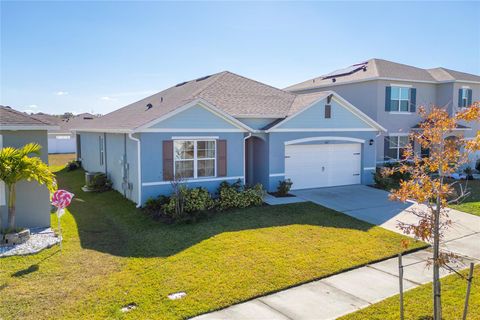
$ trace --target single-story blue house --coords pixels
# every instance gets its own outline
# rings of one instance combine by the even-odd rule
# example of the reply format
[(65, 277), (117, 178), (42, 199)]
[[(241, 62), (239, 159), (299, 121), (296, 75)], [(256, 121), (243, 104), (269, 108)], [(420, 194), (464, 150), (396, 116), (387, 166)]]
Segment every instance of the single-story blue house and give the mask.
[(289, 178), (293, 183), (292, 189), (300, 189), (355, 184), (371, 184), (376, 161), (375, 142), (385, 129), (333, 91), (320, 92), (312, 94), (293, 94), (229, 72), (223, 72), (182, 83), (86, 123), (84, 127), (72, 128), (77, 134), (77, 154), (85, 170), (106, 173), (113, 183), (113, 187), (140, 206), (150, 197), (171, 193), (171, 182), (174, 177), (179, 177), (190, 187), (204, 186), (213, 193), (222, 181), (234, 182), (239, 179), (249, 185), (260, 183), (269, 191), (275, 191), (279, 181)]

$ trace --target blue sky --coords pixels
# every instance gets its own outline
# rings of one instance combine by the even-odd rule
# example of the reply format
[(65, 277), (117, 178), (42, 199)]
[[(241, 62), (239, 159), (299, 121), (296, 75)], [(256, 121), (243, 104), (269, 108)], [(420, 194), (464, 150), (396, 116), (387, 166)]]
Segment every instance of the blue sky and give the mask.
[(480, 75), (480, 3), (470, 2), (281, 2), (193, 2), (7, 2), (1, 1), (1, 63), (0, 104), (9, 105), (18, 109), (53, 113), (74, 112), (106, 113), (180, 82), (225, 70), (231, 71), (281, 88), (373, 57), (380, 58), (427, 68), (440, 66)]

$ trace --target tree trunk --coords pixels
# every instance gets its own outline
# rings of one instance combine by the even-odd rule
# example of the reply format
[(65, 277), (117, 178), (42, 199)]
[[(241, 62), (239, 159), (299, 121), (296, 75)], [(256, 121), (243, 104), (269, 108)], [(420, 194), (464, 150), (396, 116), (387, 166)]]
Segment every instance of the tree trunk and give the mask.
[(434, 320), (441, 320), (441, 290), (440, 275), (439, 271), (440, 267), (439, 259), (440, 251), (440, 236), (439, 232), (440, 220), (440, 215), (441, 209), (440, 198), (438, 195), (437, 199), (436, 208), (434, 214), (434, 229), (433, 258), (433, 284), (434, 306)]
[(10, 229), (14, 229), (15, 227), (15, 215), (16, 205), (15, 207), (16, 199), (16, 189), (15, 184), (13, 184), (8, 186), (9, 191), (8, 210), (8, 228)]

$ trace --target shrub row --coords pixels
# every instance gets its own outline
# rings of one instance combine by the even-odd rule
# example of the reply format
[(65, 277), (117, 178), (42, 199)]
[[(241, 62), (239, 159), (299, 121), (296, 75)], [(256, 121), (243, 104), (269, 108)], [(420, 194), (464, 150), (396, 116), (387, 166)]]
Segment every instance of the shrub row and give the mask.
[(209, 213), (223, 211), (236, 208), (243, 208), (262, 205), (263, 201), (264, 191), (262, 185), (258, 184), (252, 187), (245, 187), (239, 179), (236, 183), (230, 184), (225, 181), (221, 183), (217, 191), (215, 199), (206, 189), (201, 187), (197, 188), (188, 188), (182, 185), (178, 187), (170, 197), (164, 196), (160, 196), (156, 198), (151, 198), (147, 200), (143, 208), (144, 212), (156, 219), (168, 222), (192, 222)]

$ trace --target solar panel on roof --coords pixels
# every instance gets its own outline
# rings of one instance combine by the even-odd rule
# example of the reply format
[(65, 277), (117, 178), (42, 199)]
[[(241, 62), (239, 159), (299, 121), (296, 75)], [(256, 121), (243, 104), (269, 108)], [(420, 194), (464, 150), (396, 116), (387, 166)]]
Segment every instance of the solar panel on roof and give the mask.
[(349, 75), (354, 73), (360, 70), (366, 70), (366, 69), (368, 62), (357, 64), (348, 67), (346, 68), (336, 70), (328, 74), (323, 76), (322, 79), (328, 79), (343, 76)]

